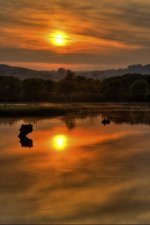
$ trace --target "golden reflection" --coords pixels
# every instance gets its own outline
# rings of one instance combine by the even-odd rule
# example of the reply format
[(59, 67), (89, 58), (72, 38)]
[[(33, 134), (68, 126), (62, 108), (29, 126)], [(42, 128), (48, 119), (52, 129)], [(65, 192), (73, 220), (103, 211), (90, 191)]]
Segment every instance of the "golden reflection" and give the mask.
[(56, 135), (55, 137), (54, 135), (53, 141), (53, 145), (54, 149), (60, 151), (65, 149), (66, 148), (68, 139), (67, 138), (65, 135)]

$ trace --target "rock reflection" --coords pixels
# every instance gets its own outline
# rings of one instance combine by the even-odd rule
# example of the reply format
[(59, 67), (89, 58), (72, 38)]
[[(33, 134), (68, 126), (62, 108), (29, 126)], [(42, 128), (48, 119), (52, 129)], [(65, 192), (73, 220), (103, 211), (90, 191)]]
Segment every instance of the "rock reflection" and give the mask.
[(112, 122), (108, 119), (104, 118), (101, 123), (105, 126), (110, 124)]
[(66, 127), (70, 130), (74, 129), (76, 126), (75, 121), (75, 117), (73, 116), (64, 116), (66, 117), (62, 117), (61, 119), (66, 125)]
[(26, 147), (31, 148), (33, 147), (33, 143), (32, 139), (30, 139), (25, 136), (26, 137), (20, 138), (20, 143), (22, 147)]
[(31, 124), (25, 125), (23, 124), (20, 129), (19, 131), (20, 131), (19, 135), (18, 136), (20, 140), (20, 143), (22, 147), (26, 147), (30, 148), (33, 147), (33, 143), (32, 139), (30, 139), (27, 137), (25, 136), (33, 131), (33, 126)]

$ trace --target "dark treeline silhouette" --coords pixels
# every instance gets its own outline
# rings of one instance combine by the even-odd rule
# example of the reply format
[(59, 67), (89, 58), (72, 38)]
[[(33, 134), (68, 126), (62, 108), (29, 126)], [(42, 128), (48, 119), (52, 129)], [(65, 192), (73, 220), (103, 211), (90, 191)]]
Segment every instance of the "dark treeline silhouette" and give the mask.
[(51, 80), (37, 79), (31, 78), (33, 79), (20, 80), (17, 78), (12, 77), (0, 76), (0, 102), (49, 102), (128, 102), (132, 101), (149, 102), (150, 98), (150, 75), (131, 74), (127, 74), (122, 76), (113, 77), (102, 80), (96, 79), (87, 78), (79, 76), (74, 76), (74, 73), (72, 71), (68, 70), (66, 74), (66, 77), (58, 82), (55, 82)]

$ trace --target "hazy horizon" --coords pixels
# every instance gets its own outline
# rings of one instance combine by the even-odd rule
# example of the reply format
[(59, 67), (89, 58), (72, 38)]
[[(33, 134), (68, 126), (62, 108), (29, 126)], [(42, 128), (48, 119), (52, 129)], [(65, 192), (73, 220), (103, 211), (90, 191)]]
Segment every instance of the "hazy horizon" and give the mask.
[[(98, 71), (117, 70), (128, 69), (129, 66), (136, 66), (140, 65), (143, 66), (150, 65), (150, 64), (134, 64), (130, 65), (127, 65), (123, 67), (116, 67), (104, 68), (100, 68), (100, 67), (96, 69), (94, 67), (90, 69), (91, 68), (86, 69), (86, 67), (78, 69), (77, 67), (77, 69), (73, 67), (73, 69), (71, 66), (67, 67), (62, 67), (66, 70), (70, 70), (70, 69), (74, 71), (75, 72), (87, 72)], [(59, 68), (61, 68), (61, 65), (59, 65), (49, 68), (45, 67), (41, 68), (36, 66), (37, 65), (31, 66), (27, 64), (23, 65), (25, 64), (9, 63), (5, 62), (7, 63), (0, 63), (0, 65), (2, 65), (6, 66), (19, 68), (32, 70), (39, 71), (58, 71)]]
[[(25, 68), (33, 70), (42, 71), (49, 71), (58, 70), (59, 68), (63, 68), (75, 71), (98, 71), (118, 69), (124, 69), (128, 67), (130, 65), (126, 65), (120, 66), (121, 67), (111, 65), (108, 67), (109, 66), (105, 66), (95, 65), (97, 66), (92, 65), (87, 67), (87, 65), (83, 65), (79, 67), (77, 65), (59, 64), (55, 64), (51, 65), (47, 64), (40, 64), (34, 63), (14, 62), (0, 61), (1, 66), (2, 65), (5, 65), (15, 67)], [(147, 64), (143, 64), (141, 65), (145, 65)], [(142, 63), (137, 63), (140, 64)]]

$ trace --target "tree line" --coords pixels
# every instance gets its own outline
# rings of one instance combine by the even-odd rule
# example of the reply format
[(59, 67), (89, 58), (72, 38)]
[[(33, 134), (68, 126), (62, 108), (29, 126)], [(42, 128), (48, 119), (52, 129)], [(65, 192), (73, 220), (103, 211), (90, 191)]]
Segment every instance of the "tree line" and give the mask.
[(150, 75), (130, 74), (125, 74), (127, 75), (113, 77), (101, 80), (97, 79), (88, 78), (80, 76), (74, 76), (74, 73), (71, 71), (67, 71), (66, 77), (58, 82), (52, 81), (54, 80), (34, 79), (35, 78), (22, 80), (12, 77), (0, 76), (0, 102), (128, 102), (133, 101), (148, 102), (150, 99)]

